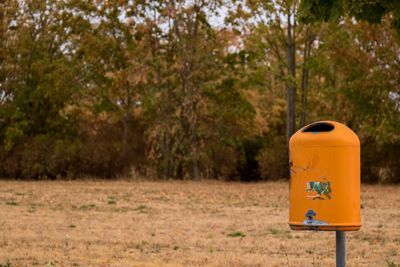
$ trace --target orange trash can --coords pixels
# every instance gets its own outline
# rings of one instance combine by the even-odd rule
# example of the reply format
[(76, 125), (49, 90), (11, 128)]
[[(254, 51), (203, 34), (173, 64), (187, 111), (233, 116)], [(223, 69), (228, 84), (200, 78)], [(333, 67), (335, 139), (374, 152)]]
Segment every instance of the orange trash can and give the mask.
[(289, 223), (292, 230), (344, 231), (355, 231), (361, 228), (360, 213), (360, 142), (356, 134), (349, 128), (343, 124), (332, 121), (320, 121), (303, 127), (292, 136), (289, 143), (289, 153), (291, 174), (290, 181), (290, 200)]

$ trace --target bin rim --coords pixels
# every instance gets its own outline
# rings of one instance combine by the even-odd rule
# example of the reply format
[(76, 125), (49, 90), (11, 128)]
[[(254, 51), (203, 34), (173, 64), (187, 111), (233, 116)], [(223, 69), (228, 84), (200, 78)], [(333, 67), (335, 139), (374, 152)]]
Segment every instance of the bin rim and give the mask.
[[(303, 133), (309, 133), (314, 134), (318, 133), (319, 134), (330, 133), (336, 130), (337, 127), (336, 126), (337, 123), (332, 123), (332, 121), (319, 121), (311, 123), (307, 125), (306, 125), (299, 130), (300, 131)], [(310, 130), (309, 132), (309, 129), (314, 127), (317, 126), (325, 126), (332, 127), (331, 129), (327, 130), (322, 130), (316, 131)]]
[[(324, 120), (322, 121), (317, 121), (306, 125), (297, 131), (291, 136), (289, 141), (289, 145), (303, 143), (308, 141), (308, 146), (321, 146), (321, 141), (325, 142), (323, 145), (324, 147), (329, 146), (333, 147), (344, 146), (351, 146), (360, 147), (360, 141), (358, 135), (349, 127), (342, 123), (330, 120)], [(304, 131), (309, 128), (319, 124), (332, 125), (333, 129), (326, 131)], [(330, 144), (325, 143), (329, 140), (336, 140), (340, 142), (334, 142)]]

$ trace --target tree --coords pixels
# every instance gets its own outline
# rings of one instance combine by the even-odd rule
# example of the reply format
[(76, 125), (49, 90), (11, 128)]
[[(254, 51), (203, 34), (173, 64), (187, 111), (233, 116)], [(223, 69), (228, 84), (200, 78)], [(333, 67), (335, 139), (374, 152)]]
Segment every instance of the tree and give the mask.
[[(314, 40), (318, 31), (318, 26), (311, 26), (297, 25), (297, 13), (299, 1), (275, 1), (271, 2), (249, 1), (235, 1), (236, 9), (230, 16), (229, 20), (243, 39), (244, 45), (243, 53), (248, 54), (251, 60), (258, 63), (251, 67), (247, 71), (254, 68), (263, 69), (264, 76), (260, 76), (261, 70), (255, 70), (251, 75), (256, 75), (256, 83), (246, 83), (249, 88), (259, 88), (260, 83), (264, 86), (263, 93), (268, 95), (261, 96), (265, 103), (263, 109), (265, 119), (276, 127), (281, 127), (279, 123), (272, 123), (276, 118), (272, 119), (265, 110), (269, 108), (266, 103), (273, 107), (286, 102), (286, 130), (284, 134), (286, 138), (286, 148), (279, 145), (279, 150), (287, 151), (287, 145), (292, 134), (297, 130), (299, 126), (303, 126), (306, 122), (310, 61), (314, 47)], [(264, 158), (261, 160), (265, 166), (281, 166), (277, 169), (282, 169), (281, 165), (276, 162), (287, 162), (287, 156), (274, 158), (269, 154), (272, 150), (267, 147), (282, 143), (278, 138), (271, 136), (283, 133), (280, 129), (274, 128), (264, 132), (266, 137), (265, 143), (266, 147), (261, 150)], [(271, 93), (276, 90), (282, 90), (282, 86), (286, 90), (285, 101), (281, 101), (282, 94)], [(280, 113), (274, 113), (281, 121)], [(301, 101), (296, 97), (301, 93)], [(281, 175), (282, 171), (273, 171)]]
[[(313, 31), (310, 27), (298, 26), (297, 19), (298, 1), (288, 1), (284, 1), (264, 2), (244, 1), (244, 6), (240, 1), (237, 5), (237, 11), (231, 17), (234, 24), (241, 25), (245, 25), (241, 32), (252, 31), (255, 35), (263, 34), (259, 38), (259, 42), (266, 42), (263, 46), (266, 52), (268, 58), (273, 64), (271, 70), (275, 72), (275, 79), (283, 81), (286, 89), (287, 116), (286, 121), (286, 138), (288, 142), (292, 134), (296, 131), (298, 123), (296, 113), (296, 96), (300, 87), (302, 95), (301, 108), (301, 115), (300, 125), (305, 124), (306, 105), (306, 101), (309, 71), (308, 62), (312, 48), (313, 41), (315, 37)], [(303, 62), (301, 75), (298, 75), (297, 68), (299, 59)], [(304, 52), (301, 58), (297, 56), (302, 46)], [(241, 19), (242, 23), (237, 22)]]
[[(398, 89), (399, 47), (393, 29), (397, 19), (397, 5), (390, 1), (303, 1), (300, 10), (312, 17), (315, 12), (331, 16), (339, 9), (339, 23), (299, 24), (299, 1), (284, 0), (270, 1), (237, 0), (225, 2), (219, 0), (97, 1), (11, 1), (0, 3), (0, 176), (31, 178), (90, 175), (108, 177), (134, 172), (164, 178), (197, 179), (201, 177), (251, 180), (281, 178), (287, 175), (287, 143), (292, 133), (310, 121), (329, 119), (342, 120), (358, 132), (363, 145), (363, 174), (368, 181), (397, 182), (400, 171), (396, 160), (399, 156), (399, 119), (400, 93)], [(225, 27), (212, 23), (227, 3), (231, 11)], [(363, 17), (368, 20), (382, 23), (371, 25), (362, 21)], [(354, 15), (358, 20), (345, 17)]]
[[(219, 166), (215, 160), (220, 152), (217, 148), (230, 153), (235, 157), (235, 144), (234, 139), (239, 139), (243, 129), (233, 126), (249, 119), (252, 113), (251, 108), (240, 93), (231, 74), (228, 59), (228, 55), (225, 50), (230, 34), (226, 32), (213, 29), (209, 23), (207, 15), (214, 12), (220, 3), (216, 1), (197, 1), (188, 3), (187, 1), (150, 1), (135, 7), (141, 11), (145, 23), (143, 30), (143, 40), (147, 45), (149, 53), (148, 63), (151, 69), (152, 78), (146, 98), (145, 111), (150, 126), (147, 131), (148, 135), (148, 156), (156, 165), (158, 176), (183, 178), (216, 177), (233, 169)], [(236, 160), (226, 160), (223, 164), (234, 166)]]
[[(43, 158), (49, 155), (48, 161), (57, 147), (56, 143), (69, 143), (77, 133), (77, 122), (75, 117), (68, 114), (67, 108), (80, 86), (79, 76), (70, 45), (73, 37), (73, 26), (81, 22), (64, 3), (50, 1), (12, 1), (5, 3), (2, 7), (9, 11), (13, 10), (11, 21), (4, 17), (6, 23), (4, 34), (8, 37), (3, 44), (2, 50), (7, 55), (2, 62), (2, 69), (6, 71), (0, 83), (4, 98), (1, 105), (3, 147), (2, 156), (9, 160), (13, 155), (17, 158), (15, 166), (21, 176), (54, 175), (54, 169), (58, 163), (63, 164), (63, 159), (59, 162), (46, 162)], [(35, 144), (43, 150), (36, 154), (24, 153), (24, 147), (30, 147), (33, 152)], [(4, 171), (12, 173), (14, 169), (6, 167)]]
[(345, 17), (354, 17), (358, 20), (367, 21), (371, 23), (381, 23), (383, 17), (387, 14), (391, 14), (393, 17), (392, 26), (400, 32), (400, 3), (395, 0), (377, 0), (373, 1), (359, 0), (339, 0), (327, 1), (301, 0), (300, 13), (301, 20), (308, 23), (318, 21), (338, 21)]
[(313, 73), (321, 78), (317, 80), (320, 93), (312, 104), (315, 108), (316, 113), (323, 118), (330, 118), (345, 122), (358, 133), (361, 140), (362, 154), (362, 165), (363, 181), (370, 181), (391, 182), (398, 181), (399, 171), (397, 160), (399, 156), (397, 153), (400, 139), (399, 134), (400, 130), (399, 125), (400, 121), (399, 100), (400, 91), (397, 82), (397, 78), (400, 67), (398, 56), (400, 49), (391, 25), (391, 18), (384, 18), (381, 25), (371, 25), (365, 22), (358, 22), (347, 18), (339, 25), (333, 24), (325, 25), (319, 40), (320, 44), (315, 53), (315, 62), (312, 69)]
[(81, 78), (87, 82), (82, 95), (83, 99), (82, 104), (92, 111), (94, 116), (104, 116), (111, 121), (121, 124), (123, 130), (121, 136), (122, 145), (121, 158), (127, 156), (129, 143), (132, 137), (131, 129), (141, 104), (141, 92), (147, 82), (147, 69), (143, 59), (145, 53), (141, 43), (135, 39), (136, 27), (135, 22), (127, 18), (125, 14), (136, 15), (128, 1), (107, 1), (100, 5), (90, 5), (82, 8), (83, 14), (96, 22), (92, 22), (88, 31), (82, 34), (77, 42), (80, 48), (76, 51), (80, 60), (79, 65), (84, 71)]

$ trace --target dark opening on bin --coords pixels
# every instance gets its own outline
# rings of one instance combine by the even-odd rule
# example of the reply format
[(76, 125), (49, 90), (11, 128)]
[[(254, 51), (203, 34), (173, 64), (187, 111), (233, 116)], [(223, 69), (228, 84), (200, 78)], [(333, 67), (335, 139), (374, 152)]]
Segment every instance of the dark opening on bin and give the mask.
[(303, 130), (303, 132), (329, 132), (333, 130), (334, 128), (335, 127), (331, 124), (322, 122), (323, 123), (316, 123), (311, 125)]

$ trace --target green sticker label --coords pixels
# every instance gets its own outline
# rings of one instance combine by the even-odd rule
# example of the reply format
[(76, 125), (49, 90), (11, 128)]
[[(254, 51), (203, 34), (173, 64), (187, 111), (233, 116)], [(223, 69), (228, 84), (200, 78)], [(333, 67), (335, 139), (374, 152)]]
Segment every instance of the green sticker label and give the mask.
[[(312, 181), (306, 182), (306, 193), (311, 193), (306, 196), (314, 200), (327, 200), (331, 199), (331, 194), (332, 190), (330, 184), (330, 183), (325, 177), (324, 179), (325, 181), (316, 182)], [(310, 194), (312, 193), (314, 193), (314, 194)]]

